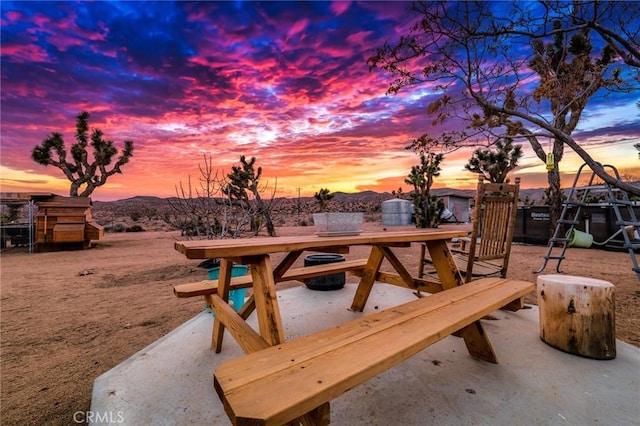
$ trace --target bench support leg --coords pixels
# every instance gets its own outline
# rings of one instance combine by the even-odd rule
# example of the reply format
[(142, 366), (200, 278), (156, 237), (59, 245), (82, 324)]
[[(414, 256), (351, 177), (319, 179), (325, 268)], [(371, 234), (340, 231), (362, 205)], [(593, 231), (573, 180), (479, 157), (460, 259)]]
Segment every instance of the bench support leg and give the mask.
[[(218, 282), (218, 296), (227, 302), (229, 296), (231, 275), (233, 264), (227, 259), (222, 259), (220, 267)], [(214, 324), (212, 334), (212, 349), (217, 353), (221, 353), (224, 330), (224, 325), (220, 320), (220, 318), (216, 316), (214, 319)], [(213, 306), (211, 299), (206, 301), (212, 306)]]
[(519, 298), (515, 300), (504, 306), (502, 309), (514, 312), (524, 308), (524, 298)]
[(497, 364), (498, 362), (495, 352), (487, 336), (484, 331), (480, 321), (477, 321), (461, 330), (461, 335), (464, 340), (469, 353), (472, 356), (490, 363)]
[(390, 263), (401, 278), (405, 285), (405, 286), (410, 288), (415, 285), (413, 276), (407, 271), (403, 264), (391, 250), (389, 247), (380, 247), (380, 249), (387, 260)]
[(325, 426), (330, 424), (330, 403), (326, 402), (312, 411), (297, 419), (287, 424), (287, 426), (297, 426), (301, 425), (306, 426)]
[(290, 268), (299, 257), (302, 253), (302, 251), (296, 251), (294, 252), (289, 252), (286, 256), (281, 262), (274, 270), (274, 276), (277, 281), (281, 279), (282, 277)]
[[(445, 290), (460, 285), (464, 285), (464, 281), (462, 276), (457, 267), (446, 242), (442, 241), (429, 241), (427, 246), (435, 268)], [(479, 359), (492, 363), (497, 363), (497, 357), (487, 336), (484, 331), (480, 321), (477, 321), (459, 331), (460, 336), (464, 339), (467, 348), (470, 355)]]

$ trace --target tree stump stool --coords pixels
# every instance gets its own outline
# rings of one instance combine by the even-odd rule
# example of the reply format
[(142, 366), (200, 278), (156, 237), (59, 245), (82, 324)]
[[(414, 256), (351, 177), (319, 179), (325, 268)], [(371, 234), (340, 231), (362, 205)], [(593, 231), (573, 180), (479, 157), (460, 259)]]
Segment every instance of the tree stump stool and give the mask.
[(537, 299), (539, 308), (540, 334), (542, 340), (553, 347), (572, 354), (595, 359), (612, 359), (616, 357), (615, 336), (615, 286), (609, 282), (585, 277), (562, 275), (540, 275), (537, 279)]

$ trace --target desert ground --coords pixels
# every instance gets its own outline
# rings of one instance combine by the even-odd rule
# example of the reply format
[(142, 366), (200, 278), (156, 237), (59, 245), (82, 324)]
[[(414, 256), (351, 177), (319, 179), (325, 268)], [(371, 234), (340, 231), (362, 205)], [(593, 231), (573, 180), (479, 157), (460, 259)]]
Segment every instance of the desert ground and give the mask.
[[(206, 279), (206, 270), (198, 267), (199, 261), (187, 259), (174, 250), (173, 242), (181, 238), (179, 232), (139, 232), (135, 233), (108, 233), (89, 250), (29, 254), (22, 248), (3, 250), (1, 258), (1, 423), (7, 425), (68, 425), (85, 416), (74, 414), (89, 410), (94, 379), (205, 309), (201, 299), (177, 299), (172, 292), (173, 285)], [(616, 284), (616, 337), (640, 348), (640, 281), (632, 271), (629, 253), (588, 249), (570, 248), (563, 264), (563, 273), (602, 279)], [(514, 244), (508, 277), (535, 281), (536, 277), (532, 272), (541, 266), (546, 247)], [(399, 256), (409, 269), (418, 271), (419, 247), (398, 249)], [(280, 235), (313, 233), (313, 227), (285, 227), (277, 229)], [(384, 228), (378, 223), (365, 223), (364, 231), (380, 231)], [(366, 248), (352, 249), (348, 257), (365, 256)], [(555, 263), (550, 263), (543, 273), (554, 273)], [(281, 283), (279, 289), (301, 283)], [(526, 300), (535, 304), (535, 294)]]

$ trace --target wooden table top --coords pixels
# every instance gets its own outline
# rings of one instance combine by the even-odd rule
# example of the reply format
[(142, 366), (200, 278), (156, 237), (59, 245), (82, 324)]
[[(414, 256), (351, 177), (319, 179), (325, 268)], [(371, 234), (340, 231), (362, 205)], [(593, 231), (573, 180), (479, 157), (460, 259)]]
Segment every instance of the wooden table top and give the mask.
[(226, 258), (257, 255), (280, 252), (288, 252), (318, 248), (364, 245), (379, 245), (399, 243), (424, 242), (438, 240), (446, 240), (467, 235), (467, 231), (459, 230), (418, 229), (407, 231), (388, 231), (342, 236), (326, 236), (308, 235), (273, 237), (264, 237), (237, 239), (180, 241), (175, 243), (175, 249), (190, 259)]

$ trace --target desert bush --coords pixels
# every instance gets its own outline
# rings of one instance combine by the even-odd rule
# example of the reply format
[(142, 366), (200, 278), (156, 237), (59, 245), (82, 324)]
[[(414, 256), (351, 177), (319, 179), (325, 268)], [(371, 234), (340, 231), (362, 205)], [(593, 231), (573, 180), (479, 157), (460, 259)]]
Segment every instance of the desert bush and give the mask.
[(127, 227), (125, 224), (121, 223), (117, 223), (111, 226), (105, 226), (104, 228), (105, 232), (120, 233), (125, 231)]
[(18, 204), (9, 204), (5, 205), (0, 205), (1, 210), (0, 217), (0, 223), (4, 224), (7, 223), (13, 223), (19, 220), (21, 215), (21, 210), (23, 206)]
[(135, 222), (139, 221), (142, 215), (139, 211), (135, 210), (129, 212), (129, 216), (132, 221)]

